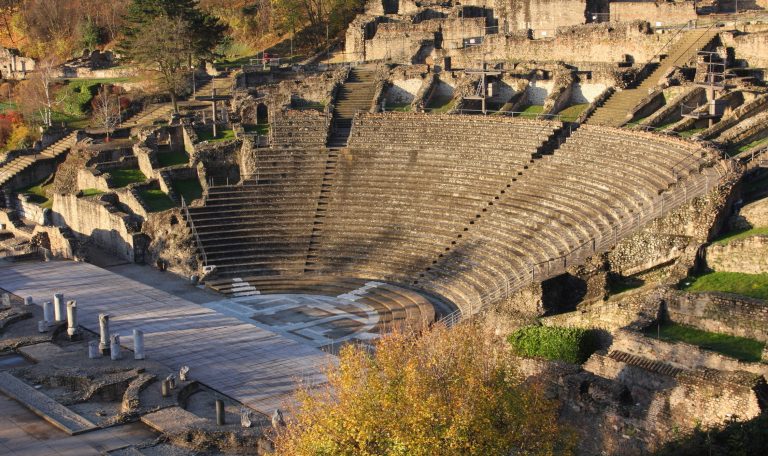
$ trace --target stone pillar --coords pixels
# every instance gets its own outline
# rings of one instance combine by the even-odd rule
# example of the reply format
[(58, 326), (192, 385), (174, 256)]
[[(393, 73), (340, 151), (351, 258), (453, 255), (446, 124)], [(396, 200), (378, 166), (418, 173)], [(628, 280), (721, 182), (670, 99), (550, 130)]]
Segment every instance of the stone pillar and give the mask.
[(145, 359), (144, 346), (144, 335), (143, 331), (134, 328), (133, 333), (134, 357), (135, 360), (141, 360)]
[(39, 333), (43, 333), (47, 332), (48, 328), (48, 323), (44, 320), (39, 320), (38, 323), (38, 329)]
[(89, 342), (88, 347), (88, 353), (89, 359), (95, 359), (101, 357), (101, 353), (99, 350), (99, 342), (94, 340)]
[(168, 397), (170, 394), (170, 389), (169, 385), (168, 380), (163, 380), (161, 384), (161, 391), (162, 397)]
[(75, 339), (78, 335), (79, 332), (77, 328), (78, 327), (77, 316), (77, 308), (76, 301), (72, 300), (67, 303), (67, 320), (68, 324), (67, 333), (71, 340)]
[(46, 301), (43, 305), (43, 313), (44, 317), (43, 317), (45, 322), (50, 325), (54, 322), (54, 307), (52, 302), (48, 301)]
[(109, 319), (109, 314), (99, 314), (100, 338), (99, 349), (102, 355), (108, 355), (110, 348)]
[(120, 343), (120, 338), (119, 334), (113, 334), (110, 339), (110, 355), (112, 360), (118, 360), (122, 358)]
[(66, 313), (65, 306), (64, 295), (59, 293), (54, 295), (54, 305), (55, 321), (64, 321)]
[(9, 293), (3, 293), (2, 296), (2, 303), (3, 307), (9, 307), (11, 306), (11, 302), (10, 295)]
[(33, 300), (34, 299), (30, 296), (24, 298), (24, 305), (32, 305), (34, 304)]
[(216, 415), (216, 419), (217, 425), (226, 425), (224, 404), (222, 400), (218, 399), (215, 402)]

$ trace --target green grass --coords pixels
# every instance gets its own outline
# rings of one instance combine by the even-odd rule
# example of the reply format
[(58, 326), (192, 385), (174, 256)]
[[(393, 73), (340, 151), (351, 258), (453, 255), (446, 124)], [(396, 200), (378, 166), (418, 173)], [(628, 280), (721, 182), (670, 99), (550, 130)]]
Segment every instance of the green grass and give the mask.
[(160, 167), (165, 167), (177, 165), (184, 165), (189, 163), (189, 156), (185, 151), (182, 150), (178, 151), (159, 152), (156, 155)]
[(117, 170), (110, 171), (112, 178), (113, 186), (116, 188), (121, 188), (133, 183), (143, 182), (147, 180), (146, 176), (138, 169), (119, 169)]
[(47, 197), (46, 191), (50, 184), (43, 186), (41, 181), (39, 182), (24, 188), (17, 190), (17, 193), (27, 195), (30, 201), (44, 208), (52, 209), (53, 200)]
[(581, 113), (589, 107), (590, 103), (584, 103), (580, 104), (575, 104), (568, 107), (562, 110), (558, 113), (561, 117), (561, 120), (567, 122), (575, 122)]
[(218, 130), (216, 139), (215, 137), (214, 139), (212, 130), (208, 129), (196, 129), (197, 136), (200, 141), (218, 142), (230, 140), (235, 139), (235, 135), (234, 130)]
[(0, 103), (0, 113), (4, 113), (8, 111), (13, 111), (17, 110), (17, 107), (16, 103), (12, 102), (4, 102)]
[(104, 192), (100, 190), (93, 188), (89, 188), (81, 190), (81, 196), (84, 197), (96, 196), (99, 195), (104, 194)]
[(386, 106), (386, 110), (396, 112), (410, 112), (412, 108), (410, 103), (401, 103), (397, 104), (393, 104)]
[(659, 337), (663, 340), (684, 342), (746, 362), (759, 362), (765, 343), (751, 339), (724, 334), (705, 331), (692, 327), (669, 322), (663, 324), (659, 327), (655, 326), (648, 327), (644, 331), (648, 337)]
[(760, 139), (759, 139), (747, 144), (738, 147), (737, 150), (739, 152), (743, 152), (753, 148), (764, 145), (768, 145), (768, 137)]
[(52, 120), (54, 124), (59, 124), (64, 123), (67, 127), (75, 129), (79, 129), (84, 128), (90, 126), (90, 117), (83, 115), (73, 115), (62, 112), (56, 112), (56, 111), (52, 113)]
[(644, 116), (646, 117), (634, 118), (625, 124), (624, 128), (632, 128), (637, 126), (649, 116)]
[(696, 128), (692, 129), (686, 130), (679, 132), (679, 136), (684, 138), (688, 138), (693, 136), (705, 130), (707, 128)]
[(157, 212), (166, 210), (175, 207), (174, 202), (164, 193), (161, 190), (152, 189), (148, 190), (141, 190), (139, 194), (150, 212)]
[(690, 277), (683, 280), (680, 288), (685, 290), (694, 292), (715, 291), (731, 293), (761, 299), (768, 299), (768, 273), (756, 274), (750, 274), (731, 272), (712, 272), (696, 277)]
[(768, 227), (758, 227), (750, 229), (739, 231), (732, 232), (728, 233), (712, 242), (721, 245), (725, 245), (733, 241), (757, 235), (768, 235)]
[(529, 118), (535, 118), (543, 112), (543, 105), (529, 105), (522, 108), (521, 112), (520, 117)]
[(201, 198), (203, 192), (199, 180), (196, 178), (192, 178), (188, 179), (184, 179), (174, 180), (172, 184), (176, 192), (182, 197), (183, 197), (186, 203), (190, 203), (195, 200)]
[(255, 133), (261, 135), (268, 135), (270, 128), (270, 124), (243, 124), (243, 128), (245, 132), (250, 133)]

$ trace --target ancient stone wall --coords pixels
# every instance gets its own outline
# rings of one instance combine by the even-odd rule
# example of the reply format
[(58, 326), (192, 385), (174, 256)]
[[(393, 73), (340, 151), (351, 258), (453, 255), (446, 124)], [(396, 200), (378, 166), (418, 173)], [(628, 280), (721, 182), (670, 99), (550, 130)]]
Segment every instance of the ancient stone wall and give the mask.
[(744, 206), (740, 209), (739, 214), (742, 217), (753, 227), (764, 227), (768, 226), (768, 198), (764, 198), (748, 204)]
[(717, 271), (737, 272), (751, 274), (758, 274), (768, 272), (768, 236), (759, 235), (731, 241), (724, 245), (718, 244), (712, 244), (706, 247), (705, 253), (706, 265), (711, 269)]
[(120, 211), (111, 204), (100, 197), (84, 198), (78, 198), (74, 195), (55, 194), (53, 206), (53, 223), (58, 226), (69, 226), (78, 237), (90, 237), (95, 244), (113, 253), (118, 257), (130, 261), (134, 261), (134, 239), (137, 232), (137, 224), (130, 215)]
[(765, 51), (768, 49), (768, 31), (741, 34), (737, 32), (721, 33), (721, 39), (724, 45), (735, 49), (736, 58), (746, 60), (751, 67), (764, 67), (768, 66), (768, 52)]
[(500, 34), (487, 36), (484, 45), (455, 51), (452, 58), (458, 67), (470, 65), (483, 59), (521, 61), (529, 60), (604, 63), (629, 62), (642, 63), (648, 62), (673, 35), (666, 33), (652, 33), (647, 23), (637, 21), (629, 23), (611, 23), (593, 24), (558, 28), (555, 38), (539, 39), (531, 39), (523, 34), (514, 34), (506, 36)]
[(500, 29), (505, 30), (504, 23), (508, 24), (507, 30), (533, 29), (535, 35), (540, 36), (542, 32), (548, 32), (546, 36), (552, 36), (558, 27), (582, 24), (586, 23), (586, 0), (511, 0), (500, 20)]
[(609, 6), (611, 21), (624, 22), (639, 20), (647, 21), (657, 26), (666, 26), (676, 24), (683, 24), (689, 21), (697, 18), (696, 10), (694, 1), (657, 2), (649, 1), (619, 1), (617, 2), (611, 2)]
[(36, 67), (36, 61), (30, 58), (21, 56), (18, 50), (5, 48), (0, 47), (0, 79), (9, 79), (20, 80), (26, 78), (28, 72), (34, 71)]
[(768, 342), (768, 303), (762, 300), (716, 292), (704, 292), (688, 293), (675, 290), (671, 290), (665, 295), (666, 311), (667, 316), (671, 321), (699, 328), (706, 331), (728, 334)]
[(613, 333), (613, 343), (610, 349), (621, 351), (654, 360), (661, 360), (670, 365), (684, 369), (692, 369), (703, 368), (719, 370), (730, 372), (743, 371), (761, 375), (768, 375), (768, 364), (742, 362), (715, 352), (705, 350), (693, 345), (681, 342), (669, 342), (646, 336), (637, 332), (625, 330), (619, 330)]
[(106, 178), (106, 176), (93, 168), (84, 168), (77, 171), (77, 187), (79, 190), (90, 189), (95, 189), (106, 192), (109, 191), (109, 184)]

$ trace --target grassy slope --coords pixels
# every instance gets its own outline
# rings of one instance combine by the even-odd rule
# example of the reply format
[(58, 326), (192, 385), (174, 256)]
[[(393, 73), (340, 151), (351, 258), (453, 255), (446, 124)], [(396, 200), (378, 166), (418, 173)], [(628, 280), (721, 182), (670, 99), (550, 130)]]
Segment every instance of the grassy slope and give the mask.
[(716, 291), (736, 294), (761, 299), (768, 299), (768, 273), (758, 274), (750, 274), (731, 272), (712, 272), (696, 277), (687, 278), (682, 285), (682, 289), (693, 292), (702, 291)]
[(702, 348), (720, 353), (746, 362), (760, 362), (761, 354), (765, 344), (756, 340), (723, 334), (704, 331), (699, 329), (674, 323), (664, 323), (659, 329), (655, 325), (644, 330), (647, 336), (654, 337), (660, 336), (662, 340), (683, 342), (698, 346)]
[(112, 181), (115, 188), (119, 188), (124, 187), (132, 183), (144, 182), (148, 178), (138, 169), (119, 169), (117, 170), (109, 171), (112, 177)]

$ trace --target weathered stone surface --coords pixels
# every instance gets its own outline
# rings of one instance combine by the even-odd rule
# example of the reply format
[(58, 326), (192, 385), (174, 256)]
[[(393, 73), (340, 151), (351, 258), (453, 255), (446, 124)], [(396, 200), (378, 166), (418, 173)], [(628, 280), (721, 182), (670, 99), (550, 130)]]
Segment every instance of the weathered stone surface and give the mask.
[(706, 263), (708, 267), (716, 271), (737, 272), (751, 274), (758, 274), (768, 272), (768, 236), (763, 235), (759, 235), (731, 241), (724, 245), (715, 243), (706, 247)]

